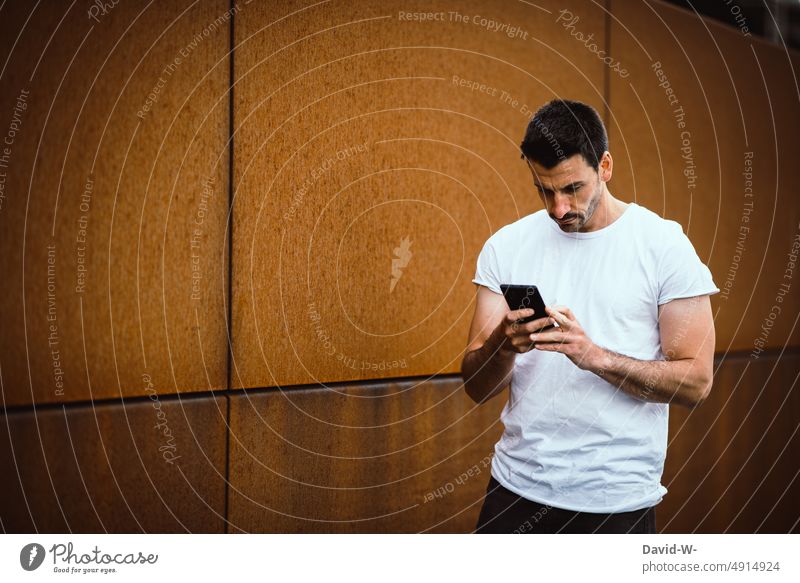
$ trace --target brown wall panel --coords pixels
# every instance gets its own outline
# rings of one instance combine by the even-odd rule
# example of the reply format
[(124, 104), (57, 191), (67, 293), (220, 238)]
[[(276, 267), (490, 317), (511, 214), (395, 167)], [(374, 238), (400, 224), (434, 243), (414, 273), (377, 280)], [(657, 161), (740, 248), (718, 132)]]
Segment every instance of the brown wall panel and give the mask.
[(772, 353), (757, 359), (739, 355), (717, 360), (714, 390), (709, 398), (701, 407), (691, 411), (674, 407), (670, 410), (670, 440), (663, 481), (669, 492), (658, 507), (658, 525), (661, 532), (740, 533), (785, 533), (797, 530), (800, 519), (800, 482), (797, 478), (800, 471), (800, 439), (798, 420), (800, 416), (800, 352)]
[(37, 411), (11, 412), (0, 417), (0, 474), (3, 478), (0, 488), (0, 526), (3, 532), (122, 532), (126, 533), (193, 532), (224, 532), (226, 398), (190, 398), (179, 400), (148, 400), (122, 404), (102, 404), (95, 406), (53, 407)]
[(231, 399), (229, 520), (231, 532), (470, 532), (474, 527), (490, 475), (490, 461), (500, 430), (499, 413), (507, 398), (499, 397), (478, 408), (465, 394), (458, 379), (439, 380), (263, 392), (250, 391)]
[(173, 0), (147, 5), (122, 2), (88, 16), (86, 6), (65, 3), (4, 2), (0, 19), (0, 60), (6, 64), (0, 75), (0, 140), (11, 139), (0, 148), (3, 195), (0, 207), (0, 272), (5, 285), (0, 310), (0, 368), (5, 404), (58, 402), (147, 394), (146, 372), (160, 393), (225, 387), (226, 381), (225, 307), (222, 295), (226, 285), (227, 140), (229, 131), (229, 22), (227, 1), (191, 3)]
[(626, 200), (634, 200), (667, 218), (680, 221), (722, 291), (711, 298), (715, 314), (718, 352), (799, 344), (800, 330), (796, 325), (800, 306), (796, 252), (800, 246), (800, 180), (794, 166), (800, 157), (797, 132), (800, 122), (800, 96), (796, 82), (800, 69), (800, 56), (711, 21), (701, 20), (693, 13), (656, 2), (627, 2), (611, 0), (610, 52), (631, 72), (630, 79), (610, 75), (611, 149), (616, 165), (611, 191)]
[[(589, 102), (603, 111), (604, 64), (557, 20), (566, 8), (579, 18), (578, 30), (604, 44), (604, 11), (592, 2), (445, 2), (434, 6), (427, 2), (293, 3), (281, 1), (243, 7), (236, 21), (233, 293), (234, 387), (257, 387), (458, 372), (473, 309), (475, 261), (485, 240), (500, 227), (538, 209), (540, 204), (517, 148), (532, 111), (556, 96), (569, 95)], [(438, 20), (412, 21), (411, 13), (433, 13)]]

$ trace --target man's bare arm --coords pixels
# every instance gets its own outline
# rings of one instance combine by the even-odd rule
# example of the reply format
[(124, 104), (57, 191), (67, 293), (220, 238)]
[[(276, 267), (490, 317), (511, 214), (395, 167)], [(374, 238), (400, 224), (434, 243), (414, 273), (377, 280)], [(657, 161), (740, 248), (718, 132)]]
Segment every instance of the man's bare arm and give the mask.
[(708, 295), (673, 300), (659, 307), (659, 328), (662, 350), (667, 360), (659, 361), (641, 361), (601, 348), (598, 370), (594, 372), (632, 396), (648, 401), (672, 403), (694, 408), (704, 401), (710, 392), (713, 378), (713, 358), (715, 343), (715, 332), (709, 297)]
[(601, 352), (597, 366), (588, 369), (629, 395), (646, 401), (677, 404), (692, 408), (700, 404), (706, 397), (710, 388), (710, 381), (703, 371), (700, 371), (695, 359), (645, 361), (619, 354), (604, 348), (598, 347)]
[(467, 352), (462, 362), (462, 374), (466, 393), (477, 403), (483, 403), (503, 391), (511, 383), (515, 353), (499, 348), (499, 343), (490, 336), (479, 348)]
[(713, 377), (713, 359), (715, 335), (709, 296), (698, 296), (690, 298), (677, 299), (659, 306), (659, 328), (662, 350), (667, 360), (644, 361), (616, 353), (593, 343), (585, 334), (569, 309), (558, 306), (548, 309), (562, 328), (557, 331), (531, 335), (537, 349), (564, 352), (578, 367), (592, 372), (632, 396), (647, 401), (679, 404), (690, 408), (698, 405), (706, 399), (711, 389)]

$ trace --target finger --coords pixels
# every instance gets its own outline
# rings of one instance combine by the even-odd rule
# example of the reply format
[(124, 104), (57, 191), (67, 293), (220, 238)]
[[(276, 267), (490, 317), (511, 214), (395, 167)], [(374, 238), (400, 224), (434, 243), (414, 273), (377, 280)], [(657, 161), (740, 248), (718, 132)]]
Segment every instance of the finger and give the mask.
[(551, 317), (547, 316), (548, 317), (539, 318), (530, 322), (524, 324), (520, 329), (521, 332), (527, 333), (531, 333), (540, 331), (546, 327), (551, 326), (556, 322)]
[(564, 331), (560, 329), (550, 331), (534, 333), (529, 336), (529, 340), (536, 343), (548, 343), (561, 344), (568, 341), (569, 337)]
[(562, 305), (555, 305), (557, 306), (553, 306), (556, 310), (568, 317), (571, 321), (576, 319), (572, 311), (569, 307)]
[(537, 350), (548, 352), (560, 352), (558, 343), (534, 343), (533, 348)]
[(530, 351), (534, 349), (534, 344), (529, 341), (516, 341), (511, 343), (517, 353), (523, 354)]
[(557, 322), (559, 326), (569, 328), (571, 324), (571, 320), (563, 310), (569, 310), (563, 306), (553, 306), (551, 307), (546, 307), (546, 309), (552, 318)]
[(506, 321), (509, 323), (513, 323), (524, 318), (531, 316), (535, 313), (533, 309), (522, 309), (520, 310), (515, 310), (509, 311), (506, 315)]

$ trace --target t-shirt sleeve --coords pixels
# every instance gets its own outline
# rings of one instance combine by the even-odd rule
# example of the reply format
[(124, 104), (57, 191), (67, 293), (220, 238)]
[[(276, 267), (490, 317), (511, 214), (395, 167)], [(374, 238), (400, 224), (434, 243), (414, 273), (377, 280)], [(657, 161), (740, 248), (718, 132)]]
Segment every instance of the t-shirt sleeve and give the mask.
[(691, 242), (684, 233), (680, 224), (674, 222), (671, 226), (658, 271), (658, 306), (675, 299), (714, 294), (720, 291), (715, 284), (711, 273), (707, 266), (700, 260)]
[(501, 294), (500, 284), (502, 283), (500, 279), (500, 270), (496, 251), (494, 238), (489, 238), (484, 245), (478, 257), (476, 271), (473, 283), (485, 286), (496, 293)]

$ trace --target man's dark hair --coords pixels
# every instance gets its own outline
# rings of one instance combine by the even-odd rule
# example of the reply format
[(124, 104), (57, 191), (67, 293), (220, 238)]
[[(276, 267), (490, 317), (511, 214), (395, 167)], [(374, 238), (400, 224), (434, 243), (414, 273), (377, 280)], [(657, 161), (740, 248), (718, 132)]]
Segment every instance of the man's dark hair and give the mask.
[(522, 157), (535, 162), (549, 169), (575, 154), (581, 154), (588, 165), (595, 169), (599, 167), (600, 158), (608, 148), (608, 138), (603, 122), (595, 109), (588, 105), (578, 101), (557, 99), (549, 102), (539, 109), (528, 124), (521, 146)]

